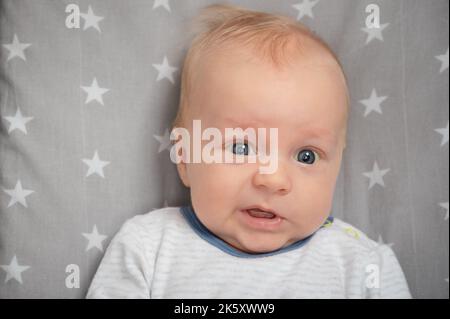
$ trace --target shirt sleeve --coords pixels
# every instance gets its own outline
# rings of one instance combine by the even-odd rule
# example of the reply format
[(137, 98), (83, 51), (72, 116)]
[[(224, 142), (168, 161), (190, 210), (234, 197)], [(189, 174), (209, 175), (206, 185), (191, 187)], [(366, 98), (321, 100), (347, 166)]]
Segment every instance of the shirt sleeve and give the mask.
[(366, 298), (391, 299), (408, 299), (412, 298), (405, 276), (399, 263), (392, 249), (386, 245), (379, 245), (376, 249), (372, 251), (365, 265), (365, 269), (364, 286)]
[(133, 223), (131, 219), (125, 223), (113, 239), (107, 249), (88, 290), (86, 298), (90, 299), (99, 298), (109, 298), (113, 299), (118, 298), (148, 299), (152, 297), (150, 289), (153, 266), (150, 264), (140, 241), (142, 231), (137, 224)]

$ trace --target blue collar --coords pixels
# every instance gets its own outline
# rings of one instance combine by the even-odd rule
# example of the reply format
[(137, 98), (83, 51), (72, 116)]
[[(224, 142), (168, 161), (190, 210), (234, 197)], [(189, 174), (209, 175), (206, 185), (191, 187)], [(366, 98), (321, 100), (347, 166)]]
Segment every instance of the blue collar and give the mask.
[[(214, 234), (205, 227), (201, 222), (196, 215), (191, 205), (181, 207), (181, 212), (184, 217), (194, 231), (202, 238), (214, 246), (229, 254), (237, 257), (250, 258), (265, 257), (278, 254), (292, 250), (301, 247), (307, 243), (315, 233), (303, 239), (297, 241), (287, 246), (271, 252), (261, 253), (249, 253), (241, 251), (235, 248)], [(333, 221), (334, 217), (330, 215), (325, 222), (320, 228), (324, 227), (324, 225), (330, 225)]]

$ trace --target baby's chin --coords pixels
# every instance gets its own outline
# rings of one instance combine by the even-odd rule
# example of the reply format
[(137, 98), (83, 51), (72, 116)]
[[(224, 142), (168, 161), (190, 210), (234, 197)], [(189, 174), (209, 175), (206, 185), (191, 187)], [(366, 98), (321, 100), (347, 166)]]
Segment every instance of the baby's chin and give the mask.
[(288, 246), (294, 241), (277, 241), (268, 239), (257, 240), (253, 239), (249, 239), (240, 241), (236, 244), (232, 245), (237, 249), (244, 252), (251, 254), (269, 253)]

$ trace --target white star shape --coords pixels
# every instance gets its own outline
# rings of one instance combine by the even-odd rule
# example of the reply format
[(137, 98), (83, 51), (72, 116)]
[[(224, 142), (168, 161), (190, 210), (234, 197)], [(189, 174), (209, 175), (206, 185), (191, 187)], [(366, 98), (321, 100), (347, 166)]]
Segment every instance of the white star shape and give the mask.
[(3, 44), (4, 47), (9, 50), (9, 54), (7, 60), (8, 61), (13, 58), (15, 57), (19, 57), (26, 61), (26, 56), (25, 58), (24, 50), (30, 46), (32, 45), (28, 43), (20, 43), (18, 39), (17, 34), (14, 34), (13, 41), (11, 44)]
[(85, 86), (81, 86), (81, 87), (84, 91), (88, 93), (85, 103), (86, 104), (87, 104), (94, 100), (98, 101), (100, 104), (104, 105), (103, 100), (103, 94), (104, 94), (110, 90), (110, 89), (106, 88), (102, 88), (98, 86), (98, 83), (95, 77), (94, 78), (92, 83), (90, 87)]
[(26, 198), (25, 200), (26, 197), (34, 192), (33, 190), (23, 189), (20, 180), (18, 180), (14, 189), (3, 189), (4, 193), (5, 192), (12, 197), (11, 198), (9, 203), (7, 207), (8, 208), (18, 202), (24, 206), (25, 207), (27, 207)]
[(153, 9), (158, 8), (160, 6), (161, 6), (165, 7), (167, 11), (171, 12), (171, 10), (169, 4), (169, 0), (155, 0), (154, 2)]
[(103, 168), (111, 162), (107, 161), (101, 161), (99, 158), (97, 150), (96, 149), (94, 155), (92, 159), (82, 159), (83, 162), (89, 166), (89, 169), (86, 176), (87, 177), (94, 173), (95, 173), (104, 178)]
[(366, 107), (365, 111), (364, 116), (365, 117), (373, 111), (377, 112), (381, 114), (382, 114), (381, 106), (380, 105), (383, 101), (387, 99), (387, 96), (377, 96), (377, 94), (375, 89), (374, 87), (369, 98), (367, 99), (360, 100), (359, 102), (365, 105)]
[(443, 202), (438, 204), (440, 205), (440, 206), (446, 210), (446, 214), (444, 218), (445, 220), (449, 220), (449, 202)]
[(12, 132), (13, 130), (18, 129), (27, 134), (26, 126), (25, 126), (27, 122), (31, 121), (34, 117), (23, 117), (19, 107), (18, 107), (15, 115), (13, 116), (3, 116), (4, 119), (10, 122), (10, 125), (8, 130), (8, 134)]
[(384, 42), (382, 32), (388, 25), (389, 27), (389, 23), (386, 23), (379, 26), (381, 27), (378, 28), (369, 28), (365, 27), (360, 29), (364, 31), (368, 34), (365, 45), (366, 44), (367, 44), (376, 38), (377, 39)]
[(433, 130), (435, 131), (442, 135), (441, 145), (440, 145), (441, 147), (449, 142), (449, 122), (448, 120), (446, 127), (442, 128), (440, 128)]
[(297, 16), (297, 20), (303, 19), (302, 18), (306, 15), (310, 17), (310, 18), (314, 18), (313, 11), (312, 13), (312, 9), (319, 1), (320, 0), (312, 1), (308, 0), (304, 0), (300, 3), (298, 3), (294, 5), (291, 6), (295, 8), (295, 9), (299, 11), (298, 15)]
[(104, 17), (100, 16), (96, 16), (93, 11), (90, 5), (89, 5), (87, 13), (80, 13), (81, 17), (83, 18), (85, 22), (84, 25), (83, 30), (85, 30), (91, 27), (95, 28), (95, 29), (101, 33), (101, 30), (98, 24), (98, 23), (104, 19)]
[(383, 176), (391, 169), (388, 169), (380, 170), (376, 161), (375, 162), (373, 166), (373, 170), (369, 172), (364, 172), (363, 175), (369, 178), (370, 178), (370, 182), (369, 189), (371, 189), (373, 185), (378, 184), (384, 187), (385, 185), (384, 186)]
[(153, 207), (152, 211), (153, 210), (164, 208), (169, 207), (169, 205), (167, 199), (165, 199), (163, 203), (163, 206), (161, 207), (155, 207), (157, 208)]
[(449, 48), (447, 48), (447, 50), (445, 54), (435, 56), (435, 58), (441, 61), (441, 65), (440, 72), (441, 73), (447, 69), (449, 68)]
[(369, 250), (374, 251), (376, 251), (383, 246), (386, 246), (391, 247), (395, 244), (391, 243), (387, 243), (389, 244), (384, 243), (383, 239), (380, 233), (378, 236), (378, 240), (377, 242), (378, 244), (374, 246), (374, 247)]
[(384, 242), (382, 237), (380, 233), (379, 235), (378, 238), (378, 245), (381, 246), (386, 246), (391, 247), (395, 244), (391, 243), (386, 243), (388, 244), (384, 243)]
[(88, 239), (88, 244), (85, 251), (87, 251), (94, 247), (98, 249), (103, 252), (103, 248), (102, 241), (106, 239), (109, 236), (99, 234), (96, 226), (95, 224), (91, 233), (82, 233), (83, 236), (87, 239)]
[(163, 203), (163, 208), (168, 207), (169, 207), (169, 205), (167, 199), (165, 199)]
[(170, 135), (169, 131), (166, 127), (166, 129), (163, 136), (157, 135), (153, 135), (155, 139), (157, 139), (160, 144), (159, 146), (158, 153), (159, 153), (164, 150), (169, 148), (171, 144)]
[(18, 264), (16, 255), (15, 254), (9, 265), (0, 265), (0, 269), (1, 267), (6, 273), (5, 283), (7, 283), (10, 279), (14, 279), (20, 283), (20, 284), (24, 283), (22, 282), (22, 278), (21, 276), (22, 272), (30, 268), (30, 266), (24, 265), (20, 265)]
[(164, 56), (163, 63), (161, 64), (151, 64), (158, 70), (158, 74), (157, 81), (159, 81), (164, 78), (168, 78), (170, 82), (174, 83), (174, 81), (172, 73), (179, 69), (178, 68), (170, 66), (168, 62), (168, 60), (166, 56)]

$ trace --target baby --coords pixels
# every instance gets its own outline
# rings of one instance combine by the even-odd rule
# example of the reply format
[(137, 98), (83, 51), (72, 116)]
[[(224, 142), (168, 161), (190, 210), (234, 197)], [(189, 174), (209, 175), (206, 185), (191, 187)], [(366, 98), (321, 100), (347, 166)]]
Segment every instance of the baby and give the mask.
[[(89, 288), (87, 298), (411, 298), (408, 286), (399, 263), (390, 247), (376, 243), (351, 225), (331, 216), (332, 200), (345, 146), (349, 99), (345, 77), (337, 58), (323, 41), (301, 24), (287, 17), (252, 11), (230, 5), (213, 5), (204, 9), (196, 20), (196, 34), (186, 58), (182, 76), (180, 107), (172, 128), (181, 127), (192, 133), (194, 120), (200, 120), (203, 127), (217, 128), (223, 135), (225, 128), (277, 128), (276, 170), (271, 173), (260, 172), (261, 162), (227, 163), (193, 163), (185, 148), (181, 151), (182, 159), (177, 165), (179, 176), (184, 185), (190, 189), (191, 202), (188, 206), (163, 208), (129, 219), (112, 240)], [(224, 151), (241, 158), (258, 154), (258, 148), (241, 137), (220, 144)]]

